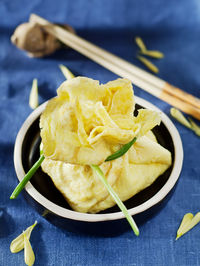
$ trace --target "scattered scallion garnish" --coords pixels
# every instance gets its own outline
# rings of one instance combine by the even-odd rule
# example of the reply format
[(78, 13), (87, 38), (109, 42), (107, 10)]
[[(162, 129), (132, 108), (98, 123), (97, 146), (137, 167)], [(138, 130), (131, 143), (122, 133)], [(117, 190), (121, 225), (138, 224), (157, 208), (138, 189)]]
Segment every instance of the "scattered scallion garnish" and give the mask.
[(177, 235), (176, 240), (186, 233), (190, 230), (200, 222), (200, 212), (198, 212), (195, 216), (191, 213), (188, 213), (184, 215), (183, 219), (179, 228), (177, 232)]
[(32, 85), (31, 92), (30, 90), (29, 102), (29, 106), (33, 109), (37, 108), (39, 104), (38, 95), (38, 84), (37, 79), (34, 79)]
[(23, 232), (24, 240), (24, 260), (26, 264), (26, 265), (31, 266), (33, 265), (35, 261), (35, 257), (32, 247), (28, 238), (27, 237), (25, 232)]
[(164, 54), (162, 52), (153, 50), (141, 50), (139, 53), (143, 55), (144, 55), (154, 58), (158, 59), (162, 59), (164, 56)]
[(130, 142), (122, 146), (123, 147), (111, 155), (107, 157), (105, 161), (110, 161), (118, 158), (124, 155), (131, 147), (136, 141), (137, 139), (137, 137), (134, 137)]
[(158, 59), (160, 59), (164, 57), (164, 54), (162, 52), (155, 50), (148, 50), (146, 47), (146, 46), (143, 41), (140, 37), (136, 37), (135, 40), (136, 43), (140, 49), (139, 53), (145, 55)]
[(24, 249), (24, 258), (25, 262), (28, 266), (32, 266), (34, 264), (35, 260), (35, 256), (33, 251), (29, 240), (33, 229), (36, 226), (37, 222), (36, 220), (34, 224), (30, 226), (11, 242), (10, 247), (10, 251), (13, 253), (17, 253)]
[[(21, 234), (12, 241), (10, 245), (10, 251), (13, 253), (17, 253), (21, 251), (23, 248), (24, 250), (24, 237), (23, 233)], [(27, 228), (24, 232), (26, 235), (28, 240), (29, 239), (30, 239), (31, 234), (34, 227), (36, 226), (37, 222), (36, 220), (35, 223)]]
[[(135, 40), (136, 43), (140, 49), (139, 54), (140, 54), (154, 58), (159, 59), (163, 58), (164, 56), (165, 55), (161, 52), (156, 50), (148, 50), (146, 47), (146, 46), (143, 41), (140, 37), (136, 37)], [(159, 71), (157, 67), (150, 61), (144, 57), (139, 55), (136, 55), (137, 59), (141, 61), (148, 69), (155, 73), (158, 73)]]
[(198, 136), (200, 136), (200, 126), (198, 126), (189, 116), (188, 121), (185, 117), (180, 110), (177, 109), (173, 107), (173, 108), (170, 109), (170, 112), (171, 116), (175, 119), (180, 123), (186, 127), (190, 129)]
[(170, 112), (171, 116), (177, 120), (177, 121), (186, 127), (191, 129), (191, 125), (189, 121), (185, 118), (181, 111), (173, 107), (170, 109)]
[(67, 80), (71, 79), (75, 77), (71, 71), (65, 66), (61, 64), (59, 66), (63, 74)]
[(10, 197), (10, 199), (14, 199), (17, 198), (17, 197), (23, 189), (27, 183), (35, 173), (40, 166), (43, 161), (45, 158), (43, 154), (40, 157), (24, 177), (17, 186), (13, 192)]
[(147, 50), (145, 45), (143, 41), (140, 37), (136, 37), (135, 40), (136, 44), (137, 44), (141, 51), (146, 51)]
[(142, 56), (136, 55), (138, 56), (136, 56), (138, 60), (139, 60), (150, 70), (155, 73), (158, 73), (159, 71), (159, 69), (150, 61), (144, 57)]
[(134, 232), (137, 237), (139, 234), (139, 230), (135, 222), (132, 217), (129, 213), (127, 209), (116, 193), (107, 181), (107, 180), (99, 166), (95, 165), (91, 165), (91, 167), (98, 176), (104, 185), (107, 189), (110, 194), (115, 201), (118, 206), (121, 210), (125, 216), (130, 225)]
[(195, 133), (197, 136), (200, 136), (200, 126), (197, 125), (193, 120), (194, 119), (188, 118), (190, 122), (191, 126), (191, 128)]

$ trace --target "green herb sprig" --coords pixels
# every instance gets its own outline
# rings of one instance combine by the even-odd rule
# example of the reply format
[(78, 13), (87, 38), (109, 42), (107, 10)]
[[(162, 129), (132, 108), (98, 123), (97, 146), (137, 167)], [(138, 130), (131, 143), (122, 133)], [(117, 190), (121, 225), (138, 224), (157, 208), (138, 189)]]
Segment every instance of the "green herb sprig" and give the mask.
[(137, 139), (137, 137), (134, 137), (130, 142), (122, 146), (123, 147), (111, 155), (107, 157), (105, 161), (109, 161), (114, 160), (124, 155), (131, 147), (136, 141)]
[(98, 176), (104, 185), (107, 189), (109, 193), (115, 201), (118, 206), (121, 210), (125, 216), (130, 225), (134, 232), (136, 236), (139, 236), (139, 230), (135, 222), (132, 217), (129, 213), (127, 209), (119, 197), (107, 181), (107, 180), (99, 166), (95, 165), (91, 165), (91, 167), (93, 170)]
[(20, 193), (31, 178), (35, 173), (40, 166), (43, 161), (45, 158), (43, 154), (42, 154), (38, 160), (27, 173), (21, 181), (17, 186), (13, 192), (10, 197), (10, 199), (16, 199), (17, 197)]

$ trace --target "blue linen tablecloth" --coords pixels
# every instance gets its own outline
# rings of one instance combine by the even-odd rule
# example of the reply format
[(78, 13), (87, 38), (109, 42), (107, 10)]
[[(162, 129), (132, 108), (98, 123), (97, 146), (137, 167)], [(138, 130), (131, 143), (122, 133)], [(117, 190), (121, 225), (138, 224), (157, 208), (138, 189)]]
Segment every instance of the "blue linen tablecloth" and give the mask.
[[(0, 0), (0, 91), (1, 95), (0, 106), (0, 218), (0, 266), (7, 266), (24, 265), (23, 252), (16, 254), (11, 254), (9, 250), (10, 242), (24, 229), (36, 220), (39, 224), (33, 233), (31, 239), (36, 258), (35, 265), (81, 265), (138, 265), (200, 265), (200, 225), (195, 228), (179, 240), (175, 241), (176, 231), (184, 214), (188, 212), (197, 213), (200, 209), (200, 139), (192, 132), (175, 122), (182, 138), (184, 149), (184, 162), (180, 180), (173, 196), (161, 212), (140, 227), (141, 234), (139, 238), (135, 237), (131, 230), (119, 236), (109, 238), (85, 236), (69, 233), (58, 228), (49, 223), (27, 204), (21, 194), (14, 202), (8, 199), (17, 182), (13, 161), (13, 149), (16, 136), (23, 122), (31, 111), (28, 104), (29, 93), (33, 78), (37, 78), (39, 83), (40, 103), (54, 96), (58, 86), (65, 80), (57, 65), (61, 63), (70, 68), (75, 75), (87, 76), (105, 82), (117, 78), (117, 76), (74, 51), (60, 51), (53, 55), (44, 59), (31, 59), (11, 44), (10, 37), (17, 25), (28, 20), (29, 13), (36, 13), (52, 21), (70, 24), (76, 29), (79, 35), (139, 66), (143, 67), (135, 58), (137, 48), (133, 40), (136, 35), (142, 36), (149, 49), (158, 49), (164, 52), (166, 58), (155, 62), (160, 70), (159, 77), (196, 96), (200, 97), (200, 2), (196, 0), (167, 0), (156, 0), (152, 1), (144, 0), (93, 0), (87, 1), (79, 0), (75, 1), (59, 0), (55, 1), (39, 0), (30, 1), (22, 0), (14, 1)], [(166, 103), (154, 97), (134, 86), (135, 94), (148, 100), (169, 114), (170, 106)]]

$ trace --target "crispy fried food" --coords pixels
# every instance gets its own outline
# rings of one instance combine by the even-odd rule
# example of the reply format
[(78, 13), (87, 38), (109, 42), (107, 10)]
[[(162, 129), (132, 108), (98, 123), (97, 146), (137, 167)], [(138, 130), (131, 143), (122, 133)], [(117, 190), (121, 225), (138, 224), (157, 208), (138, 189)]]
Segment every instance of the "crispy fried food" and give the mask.
[(43, 150), (46, 158), (62, 161), (68, 163), (85, 165), (96, 164), (98, 165), (103, 163), (107, 157), (120, 148), (120, 146), (127, 143), (132, 140), (135, 136), (139, 137), (144, 135), (155, 126), (160, 123), (160, 116), (156, 111), (141, 109), (137, 117), (133, 117), (134, 103), (133, 92), (131, 82), (125, 79), (119, 79), (100, 86), (98, 81), (82, 77), (78, 77), (64, 82), (57, 91), (58, 96), (50, 100), (46, 108), (41, 117), (40, 124), (42, 141), (44, 146)]

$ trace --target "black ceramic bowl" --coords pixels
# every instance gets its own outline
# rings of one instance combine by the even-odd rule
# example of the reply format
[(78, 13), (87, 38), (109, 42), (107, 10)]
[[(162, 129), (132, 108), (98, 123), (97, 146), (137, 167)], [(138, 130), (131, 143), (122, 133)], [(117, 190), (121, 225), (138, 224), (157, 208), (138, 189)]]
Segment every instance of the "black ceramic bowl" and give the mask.
[[(117, 206), (108, 209), (97, 214), (90, 214), (80, 213), (72, 210), (60, 192), (55, 187), (50, 178), (40, 169), (39, 169), (27, 185), (24, 191), (24, 195), (30, 204), (36, 208), (41, 215), (45, 216), (48, 220), (57, 225), (65, 228), (70, 231), (102, 235), (116, 235), (130, 228), (122, 213)], [(172, 153), (172, 166), (150, 186), (131, 198), (124, 203), (138, 224), (140, 224), (150, 218), (150, 216), (158, 211), (168, 199), (179, 177), (181, 171), (183, 158), (183, 152), (181, 139), (177, 130), (169, 118), (157, 108), (148, 102), (136, 96), (136, 113), (138, 108), (144, 108), (153, 109), (161, 112), (162, 122), (160, 126), (155, 127), (153, 131), (159, 143), (166, 148)], [(25, 174), (39, 157), (40, 132), (39, 127), (39, 118), (47, 103), (45, 103), (33, 111), (21, 127), (15, 142), (14, 159), (15, 169), (20, 182)]]

